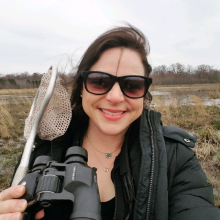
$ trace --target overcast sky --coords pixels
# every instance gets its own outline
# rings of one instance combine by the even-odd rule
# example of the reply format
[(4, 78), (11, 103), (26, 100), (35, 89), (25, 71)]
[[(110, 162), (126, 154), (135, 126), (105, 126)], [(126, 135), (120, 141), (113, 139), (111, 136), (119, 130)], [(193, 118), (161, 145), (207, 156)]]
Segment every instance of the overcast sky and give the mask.
[(83, 53), (92, 41), (102, 33), (110, 28), (121, 24), (127, 22), (142, 30), (147, 37), (150, 43), (151, 50), (149, 58), (150, 62), (153, 67), (164, 64), (168, 66), (173, 63), (179, 62), (185, 65), (191, 65), (195, 67), (201, 64), (208, 64), (220, 70), (220, 0), (64, 0), (60, 1), (56, 0), (0, 0), (0, 73), (2, 74), (27, 72), (31, 73), (36, 72), (42, 73), (46, 72), (50, 65), (59, 64), (63, 70), (70, 59), (75, 66)]

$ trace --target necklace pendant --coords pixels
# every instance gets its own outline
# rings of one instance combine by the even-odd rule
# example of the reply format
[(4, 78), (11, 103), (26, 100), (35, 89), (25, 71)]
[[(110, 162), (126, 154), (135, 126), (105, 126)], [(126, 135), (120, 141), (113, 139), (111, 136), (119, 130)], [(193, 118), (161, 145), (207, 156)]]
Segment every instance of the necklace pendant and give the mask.
[(112, 153), (105, 153), (106, 158), (108, 158), (108, 159), (112, 157)]
[(107, 172), (110, 170), (108, 168), (104, 168), (104, 171)]

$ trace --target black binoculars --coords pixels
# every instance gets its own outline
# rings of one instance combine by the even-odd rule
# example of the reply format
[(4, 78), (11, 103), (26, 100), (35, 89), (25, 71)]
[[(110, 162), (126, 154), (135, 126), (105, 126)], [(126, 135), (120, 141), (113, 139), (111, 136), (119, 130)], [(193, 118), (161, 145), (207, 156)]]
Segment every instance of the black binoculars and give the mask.
[(58, 163), (54, 161), (48, 156), (41, 156), (37, 157), (32, 168), (20, 182), (19, 185), (26, 185), (26, 192), (22, 198), (26, 199), (28, 202), (28, 206), (23, 215), (23, 220), (27, 220), (34, 219), (34, 216), (38, 211), (51, 206), (54, 204), (65, 204), (70, 203), (73, 208), (70, 217), (71, 220), (75, 219), (80, 220), (101, 220), (101, 205), (97, 183), (96, 168), (92, 168), (87, 165), (87, 151), (81, 147), (75, 146), (68, 149), (66, 155), (64, 163)]

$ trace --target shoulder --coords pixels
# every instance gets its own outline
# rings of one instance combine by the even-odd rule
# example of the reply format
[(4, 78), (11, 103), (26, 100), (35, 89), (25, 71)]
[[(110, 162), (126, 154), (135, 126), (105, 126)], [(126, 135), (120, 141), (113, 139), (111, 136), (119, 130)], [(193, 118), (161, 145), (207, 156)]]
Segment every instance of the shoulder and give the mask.
[(185, 147), (192, 148), (194, 147), (197, 140), (197, 136), (195, 135), (193, 135), (182, 129), (176, 126), (162, 126), (163, 135), (165, 139), (165, 141), (176, 142), (181, 144), (185, 146)]
[(214, 206), (213, 190), (211, 184), (207, 182), (207, 178), (197, 158), (195, 153), (192, 149), (195, 145), (197, 138), (195, 135), (191, 135), (186, 131), (182, 129), (175, 126), (163, 126), (162, 129), (164, 137), (167, 153), (167, 174), (169, 197), (169, 212), (170, 216), (169, 219), (215, 219), (219, 219), (220, 212)]
[(176, 126), (162, 126), (162, 129), (166, 147), (167, 155), (167, 163), (169, 167), (172, 163), (172, 166), (175, 165), (175, 169), (176, 171), (179, 169), (191, 160), (195, 163), (198, 163), (195, 153), (192, 149), (195, 145), (197, 140), (197, 136), (193, 135), (182, 129)]

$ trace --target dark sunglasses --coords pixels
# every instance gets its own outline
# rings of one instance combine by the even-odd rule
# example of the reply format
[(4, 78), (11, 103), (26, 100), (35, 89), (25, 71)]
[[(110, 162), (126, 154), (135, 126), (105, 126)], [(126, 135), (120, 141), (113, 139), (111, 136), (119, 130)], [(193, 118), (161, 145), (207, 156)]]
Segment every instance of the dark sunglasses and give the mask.
[(145, 96), (148, 91), (150, 84), (152, 83), (152, 79), (145, 76), (131, 75), (124, 76), (118, 77), (104, 72), (96, 71), (85, 71), (81, 73), (84, 83), (86, 89), (89, 93), (97, 95), (102, 95), (108, 93), (112, 88), (116, 81), (117, 83), (118, 81), (121, 90), (124, 95), (130, 98), (136, 99), (137, 98), (141, 98)]

